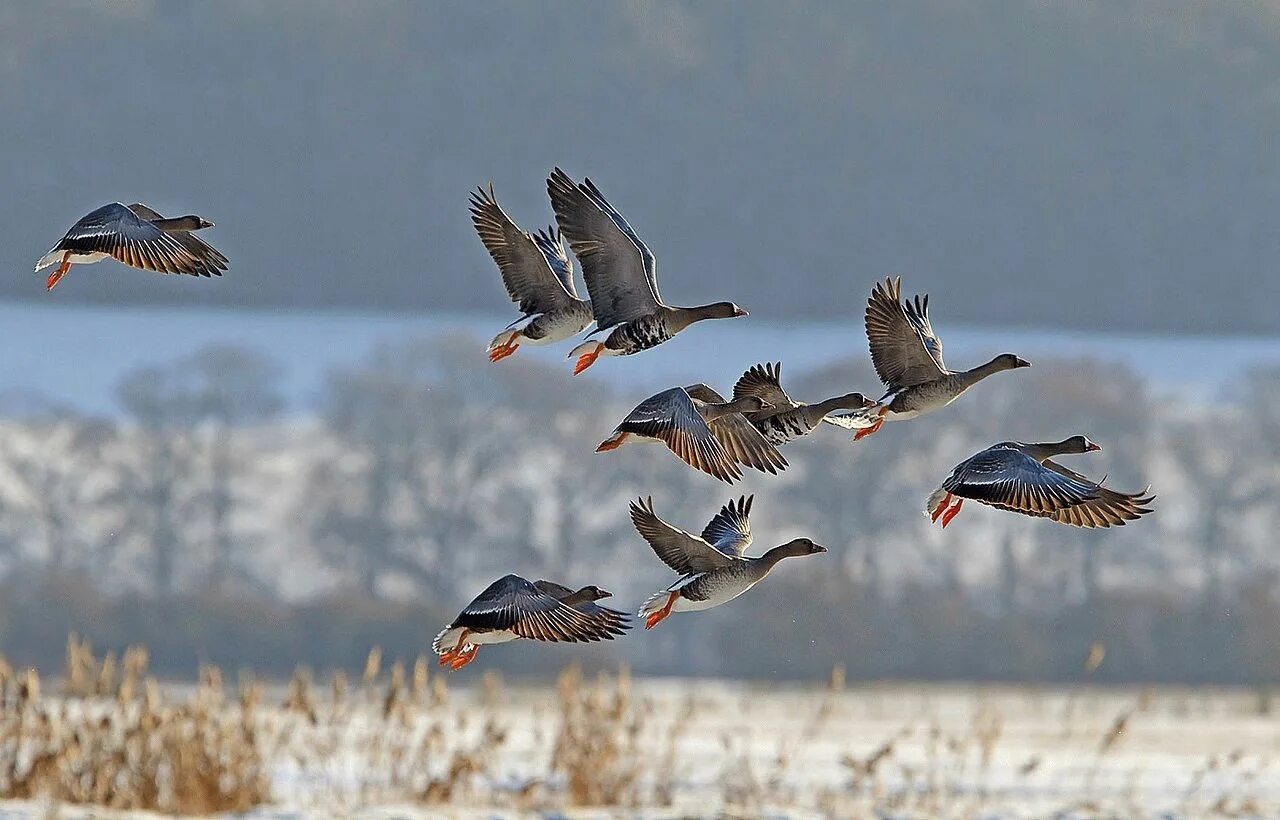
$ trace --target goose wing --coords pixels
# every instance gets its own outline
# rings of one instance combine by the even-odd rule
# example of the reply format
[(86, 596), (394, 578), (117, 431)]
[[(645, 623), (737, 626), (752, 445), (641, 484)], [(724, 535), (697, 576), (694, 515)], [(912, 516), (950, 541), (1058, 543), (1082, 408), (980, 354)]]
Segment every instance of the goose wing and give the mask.
[[(224, 255), (198, 237), (194, 232), (183, 230), (164, 231), (193, 256), (205, 263), (205, 270), (201, 275), (210, 276), (221, 276), (221, 272), (228, 269), (229, 261)], [(150, 222), (164, 218), (161, 214), (141, 203), (134, 203), (128, 206), (131, 212), (142, 220)]]
[(538, 580), (533, 582), (536, 588), (575, 610), (584, 614), (595, 620), (610, 637), (620, 635), (630, 628), (630, 620), (628, 614), (611, 608), (602, 606), (593, 601), (572, 601), (576, 591), (557, 583), (545, 580)]
[(911, 303), (902, 301), (900, 279), (887, 279), (873, 288), (865, 314), (865, 327), (874, 368), (881, 379), (892, 391), (935, 380), (946, 375), (941, 343), (933, 332), (928, 315), (928, 299), (917, 296)]
[[(1125, 493), (1113, 490), (1096, 483), (1096, 497), (1073, 506), (1056, 511), (1048, 517), (1057, 522), (1085, 528), (1104, 528), (1122, 525), (1154, 511), (1150, 506), (1155, 497), (1145, 490), (1140, 493)], [(1085, 477), (1047, 458), (1042, 464), (1046, 468), (1071, 479), (1086, 483), (1094, 483)]]
[(640, 404), (623, 420), (616, 430), (662, 440), (677, 457), (691, 466), (728, 483), (741, 478), (742, 474), (733, 455), (729, 453), (698, 410), (689, 394), (682, 388), (676, 387), (656, 394)]
[(549, 195), (559, 227), (581, 265), (598, 329), (602, 330), (656, 312), (661, 301), (656, 286), (656, 267), (653, 255), (616, 210), (612, 208), (595, 187), (587, 183), (577, 185), (557, 167), (547, 181)]
[(206, 275), (206, 263), (186, 249), (177, 239), (149, 222), (140, 218), (121, 203), (113, 203), (96, 210), (79, 219), (41, 262), (51, 264), (57, 252), (68, 251), (79, 253), (104, 253), (121, 262), (132, 267), (163, 273)]
[(942, 485), (943, 489), (962, 498), (972, 499), (1001, 509), (1037, 517), (1053, 517), (1056, 513), (1098, 499), (1098, 485), (1081, 476), (1064, 474), (1049, 468), (1012, 446), (1001, 443), (985, 450), (960, 463)]
[(711, 520), (701, 534), (701, 539), (730, 557), (741, 557), (752, 541), (752, 535), (749, 518), (754, 496), (744, 496), (735, 501), (729, 501)]
[(509, 296), (525, 315), (547, 312), (563, 305), (573, 298), (571, 270), (557, 271), (556, 266), (568, 266), (558, 242), (540, 243), (534, 235), (519, 228), (500, 206), (491, 187), (487, 190), (480, 188), (471, 193), (470, 210), (474, 229), (498, 267)]
[(734, 400), (747, 396), (756, 396), (767, 404), (779, 409), (795, 408), (796, 404), (780, 385), (781, 363), (755, 364), (744, 373), (734, 385), (733, 396)]
[(459, 615), (452, 625), (472, 629), (487, 631), (509, 630), (521, 638), (558, 642), (572, 642), (598, 640), (610, 637), (610, 632), (602, 622), (561, 603), (555, 596), (541, 590), (531, 582), (517, 575), (507, 575), (493, 583), (476, 597)]
[(533, 234), (533, 238), (553, 272), (571, 298), (576, 299), (580, 298), (576, 289), (573, 274), (573, 264), (565, 247), (562, 235), (557, 227), (551, 226)]
[[(716, 439), (734, 460), (759, 471), (774, 474), (786, 469), (788, 462), (775, 446), (767, 440), (742, 413), (727, 413), (717, 416), (708, 424)], [(685, 388), (685, 392), (693, 399), (709, 404), (724, 404), (725, 400), (718, 392), (704, 384), (697, 384)]]
[(631, 519), (636, 529), (663, 562), (676, 572), (684, 576), (713, 571), (730, 566), (738, 558), (724, 553), (701, 538), (672, 526), (657, 516), (653, 509), (652, 498), (633, 501), (630, 506)]

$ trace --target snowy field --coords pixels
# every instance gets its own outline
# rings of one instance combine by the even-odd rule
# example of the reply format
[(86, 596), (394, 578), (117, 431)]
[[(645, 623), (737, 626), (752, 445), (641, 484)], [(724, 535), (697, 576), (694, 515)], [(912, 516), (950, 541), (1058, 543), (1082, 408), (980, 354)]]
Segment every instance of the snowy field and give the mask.
[[(213, 686), (156, 694), (123, 706), (115, 699), (47, 697), (26, 718), (25, 752), (4, 771), (22, 773), (53, 760), (83, 785), (106, 760), (111, 740), (94, 740), (86, 724), (120, 741), (121, 759), (145, 754), (129, 744), (164, 747), (165, 721), (196, 719), (171, 733), (184, 750), (157, 769), (160, 799), (189, 812), (210, 796), (165, 796), (203, 741), (220, 774), (209, 781), (231, 795), (260, 774), (261, 795), (243, 807), (251, 817), (365, 816), (369, 817), (622, 816), (920, 817), (1275, 816), (1280, 812), (1280, 730), (1267, 692), (1207, 689), (1134, 689), (886, 684), (844, 688), (838, 682), (806, 688), (684, 680), (585, 679), (567, 672), (556, 687), (510, 686), (490, 677), (468, 689), (419, 671), (386, 685), (296, 681), (289, 689), (252, 687), (222, 698)], [(148, 812), (80, 807), (48, 800), (0, 802), (0, 817), (148, 817)], [(39, 743), (52, 750), (61, 741), (68, 746), (40, 762)], [(15, 711), (9, 704), (6, 743), (13, 738)], [(121, 768), (110, 775), (116, 785), (129, 779)]]

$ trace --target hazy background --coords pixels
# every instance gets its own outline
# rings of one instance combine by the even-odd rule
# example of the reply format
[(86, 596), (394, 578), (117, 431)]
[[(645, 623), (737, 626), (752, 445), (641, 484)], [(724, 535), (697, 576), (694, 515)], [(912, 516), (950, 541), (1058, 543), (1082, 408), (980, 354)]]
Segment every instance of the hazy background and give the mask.
[[(777, 358), (800, 399), (878, 388), (866, 360), (861, 309), (874, 279), (901, 273), (909, 290), (928, 291), (953, 367), (1008, 349), (1035, 360), (1036, 369), (996, 378), (949, 410), (852, 446), (832, 429), (786, 451), (794, 466), (782, 478), (754, 480), (760, 549), (802, 532), (833, 548), (830, 556), (798, 562), (734, 605), (591, 650), (518, 646), (486, 651), (480, 665), (539, 673), (574, 657), (601, 664), (627, 659), (641, 672), (798, 677), (846, 664), (852, 677), (1076, 679), (1092, 643), (1109, 649), (1095, 676), (1108, 680), (1268, 681), (1280, 672), (1280, 603), (1274, 538), (1280, 489), (1280, 314), (1276, 310), (1280, 7), (1273, 3), (477, 3), (60, 2), (0, 4), (1, 267), (0, 312), (8, 338), (0, 374), (0, 650), (19, 661), (56, 664), (68, 629), (111, 647), (147, 641), (160, 669), (190, 669), (198, 659), (277, 670), (357, 663), (372, 642), (410, 657), (489, 580), (508, 571), (609, 587), (627, 609), (671, 579), (626, 522), (627, 499), (652, 492), (662, 514), (696, 530), (732, 492), (656, 453), (591, 454), (624, 412), (653, 391), (694, 378), (725, 388), (753, 362)], [(698, 328), (665, 347), (569, 379), (562, 349), (488, 365), (482, 345), (513, 316), (496, 272), (468, 224), (466, 191), (491, 180), (508, 212), (529, 229), (550, 222), (544, 178), (554, 165), (595, 180), (655, 250), (666, 297), (688, 305), (728, 297), (753, 311), (750, 319)], [(1094, 534), (969, 508), (943, 535), (919, 514), (925, 498), (959, 459), (1001, 438), (1052, 439), (1085, 432), (1107, 449), (1071, 465), (1126, 489), (1155, 486), (1158, 515), (1120, 531)], [(218, 224), (206, 237), (233, 261), (222, 280), (158, 277), (110, 263), (78, 268), (50, 295), (30, 267), (78, 216), (110, 200), (143, 201), (166, 213), (197, 212)]]

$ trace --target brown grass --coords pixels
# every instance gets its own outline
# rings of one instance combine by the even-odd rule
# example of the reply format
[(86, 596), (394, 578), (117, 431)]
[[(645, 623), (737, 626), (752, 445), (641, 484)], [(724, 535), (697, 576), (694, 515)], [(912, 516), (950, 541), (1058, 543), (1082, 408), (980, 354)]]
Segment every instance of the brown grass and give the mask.
[[(1143, 772), (1133, 765), (1134, 746), (1172, 720), (1178, 731), (1218, 701), (1181, 692), (1105, 698), (1082, 689), (1037, 706), (1037, 693), (1021, 693), (1021, 719), (980, 692), (958, 720), (956, 709), (940, 716), (926, 700), (904, 709), (902, 687), (849, 689), (840, 667), (807, 690), (732, 692), (721, 687), (687, 686), (681, 695), (648, 683), (637, 690), (627, 670), (587, 678), (575, 667), (563, 672), (554, 691), (511, 688), (493, 671), (456, 697), (422, 654), (410, 663), (373, 649), (354, 683), (340, 670), (318, 687), (310, 670), (299, 667), (285, 687), (269, 687), (244, 674), (230, 697), (218, 666), (201, 666), (196, 684), (175, 699), (148, 672), (148, 651), (137, 646), (98, 658), (86, 641), (72, 634), (67, 643), (65, 675), (51, 688), (31, 669), (14, 669), (0, 657), (0, 797), (180, 814), (239, 812), (279, 798), (336, 814), (385, 803), (419, 803), (428, 814), (442, 807), (556, 813), (579, 807), (740, 816), (783, 814), (797, 808), (834, 816), (1003, 816), (1036, 790), (1059, 796), (1043, 813), (1145, 814)], [(1191, 759), (1172, 809), (1187, 815), (1266, 814), (1277, 807), (1266, 786), (1273, 776), (1270, 752), (1234, 739), (1232, 746)], [(303, 791), (273, 796), (270, 781), (283, 770), (308, 785)], [(1027, 721), (1048, 741), (1033, 748), (1025, 744)], [(1247, 692), (1237, 709), (1255, 713), (1254, 694)], [(1010, 749), (1010, 720), (1025, 740)], [(897, 697), (898, 711), (885, 711), (884, 703)], [(761, 708), (765, 724), (750, 719)]]
[[(179, 814), (244, 811), (267, 800), (268, 781), (256, 737), (254, 709), (224, 703), (220, 674), (207, 673), (185, 703), (167, 703), (154, 681), (145, 677), (145, 656), (135, 652), (125, 666), (125, 677), (116, 685), (113, 660), (95, 661), (87, 644), (73, 637), (68, 643), (68, 667), (63, 689), (83, 693), (78, 700), (46, 701), (41, 697), (39, 679), (33, 669), (26, 672), (15, 698), (4, 697), (0, 715), (0, 794), (10, 798), (42, 798), (69, 804), (91, 804), (126, 810), (147, 810)], [(136, 697), (138, 677), (143, 677), (142, 697)]]

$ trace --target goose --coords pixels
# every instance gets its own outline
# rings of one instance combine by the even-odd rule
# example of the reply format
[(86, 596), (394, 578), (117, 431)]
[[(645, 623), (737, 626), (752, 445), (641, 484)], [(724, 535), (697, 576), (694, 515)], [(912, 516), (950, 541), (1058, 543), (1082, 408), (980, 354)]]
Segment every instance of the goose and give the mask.
[(535, 234), (520, 229), (499, 205), (490, 184), (488, 190), (479, 188), (471, 194), (470, 210), (475, 231), (498, 267), (510, 299), (517, 304), (522, 316), (495, 337), (486, 349), (491, 362), (497, 362), (515, 353), (520, 344), (543, 345), (558, 342), (580, 333), (594, 320), (589, 302), (578, 297), (574, 282), (572, 265), (557, 229), (541, 230)]
[(631, 519), (636, 529), (663, 562), (681, 576), (676, 582), (647, 599), (638, 611), (638, 616), (645, 619), (645, 629), (651, 629), (674, 612), (700, 611), (724, 604), (744, 593), (764, 579), (783, 558), (824, 553), (827, 549), (807, 538), (798, 538), (773, 548), (758, 557), (747, 557), (743, 554), (752, 541), (749, 517), (753, 497), (744, 497), (723, 507), (699, 536), (678, 529), (656, 515), (651, 498), (634, 501), (630, 506)]
[(797, 402), (788, 395), (780, 383), (781, 362), (765, 364), (756, 364), (745, 372), (734, 385), (732, 397), (736, 400), (748, 396), (756, 396), (766, 403), (766, 408), (747, 414), (747, 418), (771, 444), (780, 445), (809, 434), (824, 422), (847, 429), (857, 429), (857, 419), (845, 413), (863, 411), (876, 407), (876, 402), (857, 392), (849, 393), (812, 404)]
[(596, 586), (586, 586), (576, 591), (556, 583), (543, 580), (531, 582), (519, 575), (509, 574), (494, 582), (482, 592), (446, 627), (433, 640), (432, 651), (440, 656), (439, 664), (457, 670), (474, 660), (480, 646), (526, 639), (553, 642), (573, 642), (611, 640), (631, 627), (626, 613), (598, 605), (594, 602), (609, 597), (610, 593)]
[(885, 421), (908, 420), (945, 407), (978, 382), (997, 372), (1032, 366), (1029, 362), (1011, 353), (1001, 354), (985, 364), (963, 371), (949, 371), (943, 360), (943, 345), (933, 331), (928, 313), (928, 296), (915, 296), (911, 302), (901, 298), (901, 278), (887, 280), (874, 286), (866, 308), (865, 325), (872, 361), (878, 376), (888, 389), (872, 409), (851, 415), (849, 419), (860, 427), (853, 439), (857, 441), (878, 431)]
[(158, 272), (204, 276), (218, 276), (229, 267), (227, 258), (194, 235), (194, 231), (213, 227), (213, 223), (196, 215), (167, 218), (140, 202), (127, 206), (117, 202), (98, 208), (78, 220), (65, 235), (35, 266), (36, 272), (56, 263), (58, 267), (47, 277), (46, 288), (51, 291), (74, 264), (92, 264), (109, 257), (132, 267)]
[(1114, 491), (1064, 467), (1052, 460), (1054, 456), (1100, 451), (1101, 447), (1083, 435), (1076, 435), (1058, 442), (1042, 443), (1003, 442), (993, 445), (960, 463), (928, 500), (925, 514), (945, 528), (959, 512), (966, 498), (1001, 509), (1034, 517), (1044, 517), (1060, 523), (1087, 528), (1121, 526), (1153, 511), (1148, 505), (1155, 499), (1145, 491), (1138, 493), (1125, 493)]
[(568, 356), (576, 360), (574, 375), (582, 373), (601, 356), (626, 356), (660, 345), (697, 321), (748, 316), (747, 311), (728, 301), (692, 307), (672, 307), (663, 302), (657, 286), (655, 256), (618, 211), (606, 199), (589, 178), (577, 185), (558, 167), (547, 180), (548, 192), (560, 229), (580, 263), (590, 296), (596, 327), (592, 334), (610, 331), (603, 340), (589, 340), (575, 347)]
[(607, 452), (629, 443), (652, 441), (662, 442), (678, 457), (692, 467), (730, 484), (743, 477), (739, 464), (773, 475), (787, 467), (787, 461), (778, 451), (742, 414), (762, 410), (766, 404), (757, 396), (747, 396), (729, 401), (703, 383), (686, 387), (674, 387), (651, 396), (632, 410), (616, 428), (613, 434), (596, 447), (596, 452)]

